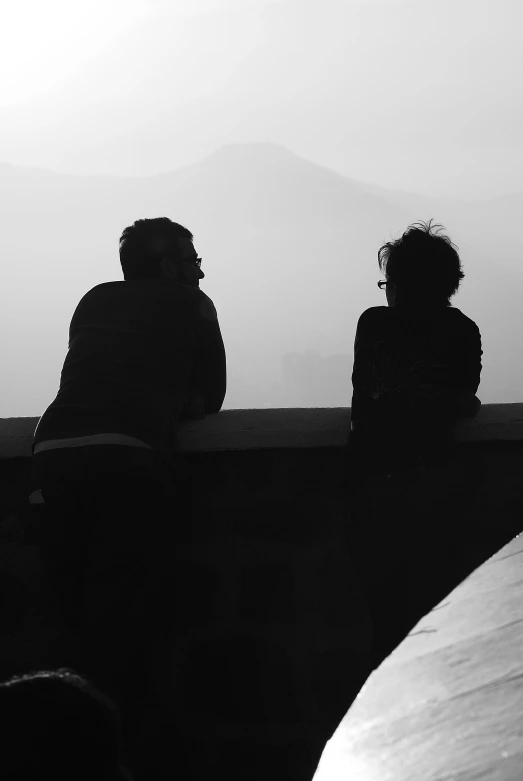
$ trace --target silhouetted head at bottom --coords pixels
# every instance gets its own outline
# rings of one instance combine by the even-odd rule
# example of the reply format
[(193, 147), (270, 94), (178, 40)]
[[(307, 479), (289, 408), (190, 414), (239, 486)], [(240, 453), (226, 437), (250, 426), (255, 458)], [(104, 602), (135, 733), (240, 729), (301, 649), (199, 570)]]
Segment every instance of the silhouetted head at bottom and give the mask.
[(1, 726), (0, 775), (3, 781), (35, 781), (40, 778), (48, 778), (56, 781), (133, 781), (133, 777), (124, 765), (121, 715), (115, 703), (88, 680), (67, 667), (56, 670), (45, 670), (11, 678), (0, 684), (0, 722)]

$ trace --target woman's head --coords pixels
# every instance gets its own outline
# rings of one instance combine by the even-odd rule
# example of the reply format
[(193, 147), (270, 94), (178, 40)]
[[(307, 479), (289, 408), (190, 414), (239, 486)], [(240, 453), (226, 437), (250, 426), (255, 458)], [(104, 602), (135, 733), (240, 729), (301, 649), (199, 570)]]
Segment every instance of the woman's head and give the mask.
[(78, 781), (91, 781), (95, 778), (101, 781), (131, 781), (132, 777), (123, 765), (122, 727), (120, 714), (114, 702), (87, 680), (68, 668), (46, 670), (14, 677), (0, 684), (0, 721), (2, 725), (0, 762), (2, 778), (6, 781), (17, 781), (45, 776), (59, 781), (74, 778)]
[[(440, 232), (443, 226), (433, 225), (430, 219), (428, 223), (419, 222), (410, 226), (398, 240), (385, 243), (378, 252), (378, 263), (387, 280), (387, 298), (395, 303), (430, 304), (449, 306), (451, 297), (457, 292), (460, 282), (464, 277), (457, 249), (447, 236)], [(394, 292), (389, 291), (390, 286)]]

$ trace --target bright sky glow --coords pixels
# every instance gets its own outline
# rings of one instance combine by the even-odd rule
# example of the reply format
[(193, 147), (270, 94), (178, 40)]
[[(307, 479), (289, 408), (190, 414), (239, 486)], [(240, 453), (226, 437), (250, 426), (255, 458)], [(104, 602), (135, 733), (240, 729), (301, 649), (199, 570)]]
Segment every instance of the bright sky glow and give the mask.
[[(4, 415), (40, 414), (52, 397), (67, 341), (66, 323), (84, 290), (120, 272), (114, 257), (115, 234), (137, 217), (172, 213), (196, 232), (199, 251), (210, 260), (204, 288), (218, 304), (231, 361), (231, 405), (279, 406), (292, 390), (280, 388), (282, 355), (311, 349), (334, 358), (351, 350), (351, 334), (362, 307), (382, 304), (375, 282), (377, 246), (412, 221), (432, 217), (443, 223), (464, 254), (467, 282), (462, 300), (467, 314), (485, 326), (485, 375), (480, 396), (483, 402), (518, 400), (523, 386), (521, 349), (513, 334), (521, 334), (521, 198), (507, 199), (478, 214), (476, 205), (458, 207), (448, 201), (432, 206), (414, 196), (399, 197), (398, 207), (381, 198), (366, 206), (365, 187), (347, 184), (353, 195), (341, 195), (339, 179), (266, 146), (248, 149), (253, 168), (243, 164), (242, 150), (191, 167), (227, 145), (267, 142), (357, 181), (422, 195), (478, 199), (523, 192), (523, 94), (521, 89), (523, 9), (522, 0), (11, 0), (4, 0), (0, 22), (0, 160), (4, 221), (0, 243), (11, 274), (0, 308), (19, 332), (5, 358)], [(253, 236), (253, 223), (241, 219), (250, 202), (254, 198), (259, 225), (280, 224), (269, 253)], [(277, 246), (286, 262), (273, 258), (277, 286), (270, 275), (241, 274), (242, 296), (236, 290), (245, 259), (260, 269)], [(315, 223), (327, 226), (316, 248), (296, 218), (314, 202)], [(335, 385), (341, 365), (307, 360), (303, 365), (313, 385), (320, 370)], [(187, 171), (139, 183), (88, 181), (97, 175), (150, 177), (185, 167)], [(331, 273), (303, 277), (304, 262), (311, 271), (324, 252), (326, 236)], [(275, 201), (274, 182), (293, 188), (282, 209)], [(280, 226), (287, 208), (297, 223), (293, 238)], [(299, 278), (303, 286), (289, 309), (287, 286)], [(266, 305), (252, 306), (268, 297), (279, 320), (268, 322)], [(30, 167), (78, 175), (73, 178), (32, 173)], [(346, 396), (329, 397), (334, 405), (346, 404)], [(493, 268), (507, 272), (499, 286)], [(34, 321), (45, 325), (35, 341)]]
[(283, 145), (310, 160), (360, 180), (420, 192), (486, 197), (523, 189), (523, 102), (519, 85), (523, 65), (520, 41), (523, 5), (519, 0), (73, 0), (17, 0), (4, 8), (0, 38), (0, 140), (3, 160), (22, 165), (35, 165), (82, 174), (146, 175), (174, 169), (200, 159), (225, 144), (264, 141)]
[(5, 76), (0, 81), (0, 106), (22, 103), (45, 96), (71, 81), (77, 72), (93, 61), (118, 38), (152, 12), (165, 10), (185, 18), (218, 11), (248, 10), (273, 4), (282, 0), (87, 0), (17, 0), (2, 7), (2, 24), (0, 28), (0, 72)]
[(75, 0), (17, 0), (2, 5), (2, 22), (0, 28), (0, 105), (9, 105), (41, 97), (71, 80), (78, 69), (93, 60), (119, 36), (149, 11), (145, 0), (90, 0), (86, 3)]

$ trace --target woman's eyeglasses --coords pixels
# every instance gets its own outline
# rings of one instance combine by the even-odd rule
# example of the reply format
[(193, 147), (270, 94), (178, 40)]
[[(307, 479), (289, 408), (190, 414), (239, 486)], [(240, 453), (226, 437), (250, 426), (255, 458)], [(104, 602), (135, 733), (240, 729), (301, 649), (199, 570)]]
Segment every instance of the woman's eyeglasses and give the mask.
[(381, 280), (377, 282), (378, 287), (381, 289), (388, 284), (389, 284), (387, 280)]

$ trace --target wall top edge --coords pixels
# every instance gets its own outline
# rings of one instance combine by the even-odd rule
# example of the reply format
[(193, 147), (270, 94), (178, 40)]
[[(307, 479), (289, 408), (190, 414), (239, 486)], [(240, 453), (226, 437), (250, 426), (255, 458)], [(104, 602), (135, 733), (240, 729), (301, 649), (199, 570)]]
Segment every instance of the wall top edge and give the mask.
[[(340, 408), (285, 408), (225, 410), (200, 420), (182, 422), (179, 431), (180, 450), (189, 452), (281, 448), (339, 447), (345, 445), (350, 428), (350, 407)], [(462, 421), (459, 425), (456, 437), (459, 442), (468, 442), (498, 440), (511, 441), (523, 441), (523, 403), (483, 404), (476, 419)], [(39, 417), (0, 418), (0, 459), (30, 456), (33, 436)]]

